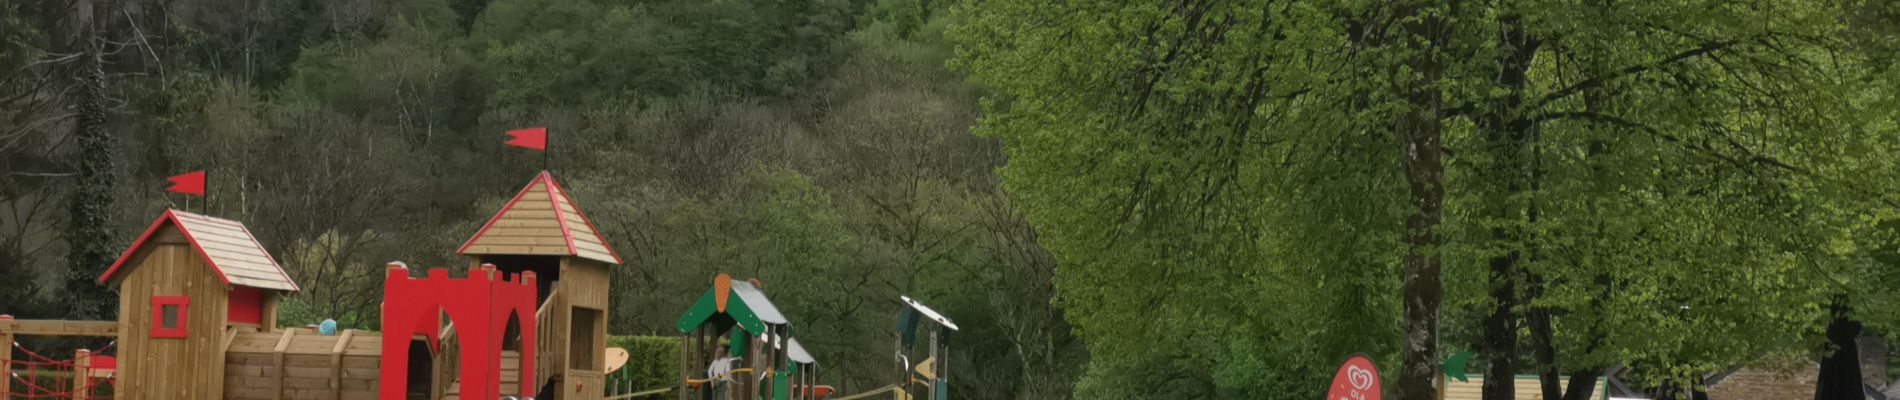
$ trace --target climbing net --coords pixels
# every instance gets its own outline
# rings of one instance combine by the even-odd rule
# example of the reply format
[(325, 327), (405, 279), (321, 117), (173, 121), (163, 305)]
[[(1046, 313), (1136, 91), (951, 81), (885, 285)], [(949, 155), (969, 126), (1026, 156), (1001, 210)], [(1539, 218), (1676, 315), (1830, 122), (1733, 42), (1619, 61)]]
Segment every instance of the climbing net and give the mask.
[[(32, 351), (14, 341), (8, 351), (16, 351), (25, 355), (25, 359), (9, 359), (0, 371), (5, 372), (12, 385), (0, 385), (11, 388), (0, 395), (0, 400), (20, 399), (25, 400), (50, 399), (90, 399), (107, 397), (95, 395), (98, 389), (111, 387), (116, 367), (116, 361), (99, 362), (113, 359), (101, 355), (113, 348), (116, 342), (90, 352), (93, 357), (83, 369), (77, 359), (58, 360)], [(77, 376), (84, 376), (82, 384)]]

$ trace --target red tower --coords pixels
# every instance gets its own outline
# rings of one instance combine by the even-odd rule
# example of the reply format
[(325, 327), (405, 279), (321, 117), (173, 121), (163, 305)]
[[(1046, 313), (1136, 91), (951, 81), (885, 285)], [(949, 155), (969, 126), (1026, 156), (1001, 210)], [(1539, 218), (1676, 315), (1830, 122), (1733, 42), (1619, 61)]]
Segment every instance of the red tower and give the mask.
[[(519, 325), (522, 345), (519, 369), (523, 382), (533, 382), (536, 336), (536, 279), (533, 272), (524, 272), (504, 280), (493, 265), (483, 265), (470, 273), (468, 279), (450, 279), (445, 269), (431, 269), (425, 279), (412, 279), (407, 268), (399, 264), (389, 264), (385, 285), (385, 301), (382, 312), (383, 328), (389, 332), (420, 332), (427, 336), (433, 345), (440, 327), (439, 315), (445, 313), (456, 327), (455, 334), (462, 347), (459, 369), (462, 399), (492, 399), (501, 396), (501, 367), (504, 333), (512, 316)], [(402, 399), (408, 383), (409, 343), (400, 336), (391, 336), (384, 339), (380, 375), (380, 399)], [(521, 397), (533, 396), (534, 388), (530, 385), (520, 385)]]

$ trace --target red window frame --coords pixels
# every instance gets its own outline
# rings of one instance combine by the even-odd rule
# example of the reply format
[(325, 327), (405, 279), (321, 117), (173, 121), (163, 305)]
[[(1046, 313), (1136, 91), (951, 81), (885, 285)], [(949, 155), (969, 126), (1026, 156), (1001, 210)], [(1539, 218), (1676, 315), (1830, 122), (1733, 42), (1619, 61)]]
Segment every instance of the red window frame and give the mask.
[[(188, 311), (190, 303), (190, 296), (153, 296), (151, 300), (153, 317), (151, 323), (150, 338), (186, 338), (188, 334)], [(175, 306), (177, 310), (175, 319), (176, 325), (171, 328), (164, 327), (164, 310), (166, 306)]]

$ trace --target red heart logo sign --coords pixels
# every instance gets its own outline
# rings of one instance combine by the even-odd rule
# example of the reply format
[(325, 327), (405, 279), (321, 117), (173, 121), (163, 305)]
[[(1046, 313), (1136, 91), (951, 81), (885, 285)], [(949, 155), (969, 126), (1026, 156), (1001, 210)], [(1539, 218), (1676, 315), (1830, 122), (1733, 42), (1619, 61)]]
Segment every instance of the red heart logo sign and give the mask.
[(1378, 377), (1378, 370), (1370, 359), (1362, 355), (1358, 355), (1351, 358), (1341, 365), (1335, 375), (1326, 400), (1380, 400), (1382, 387)]

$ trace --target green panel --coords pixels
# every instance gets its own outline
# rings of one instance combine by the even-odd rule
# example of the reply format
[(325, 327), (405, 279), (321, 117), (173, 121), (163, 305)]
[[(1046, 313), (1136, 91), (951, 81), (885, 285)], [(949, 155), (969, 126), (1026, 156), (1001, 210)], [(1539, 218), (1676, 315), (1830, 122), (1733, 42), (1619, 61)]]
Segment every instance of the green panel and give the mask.
[(900, 312), (898, 319), (896, 328), (900, 334), (901, 342), (903, 346), (908, 347), (914, 343), (916, 338), (916, 327), (919, 318), (919, 314), (909, 307), (905, 307)]
[[(680, 319), (675, 326), (680, 334), (688, 333), (718, 313), (716, 301), (712, 290), (708, 290)], [(738, 295), (729, 295), (726, 314), (732, 317), (746, 330), (757, 333), (765, 331), (765, 325), (745, 302)]]
[(747, 348), (749, 345), (748, 337), (743, 330), (737, 329), (731, 330), (730, 341), (730, 354), (734, 357), (745, 357)]
[(742, 328), (755, 334), (766, 332), (766, 326), (764, 322), (758, 318), (753, 309), (736, 295), (732, 295), (729, 299), (727, 307), (726, 314), (732, 317)]
[(679, 320), (676, 327), (679, 333), (683, 334), (688, 333), (703, 323), (712, 316), (717, 313), (717, 307), (713, 292), (710, 290), (704, 294)]
[(938, 378), (932, 386), (933, 395), (931, 400), (947, 400), (947, 390), (948, 386), (947, 379), (943, 378)]
[(788, 372), (774, 373), (772, 399), (777, 400), (788, 400), (792, 389), (790, 383), (792, 374)]

